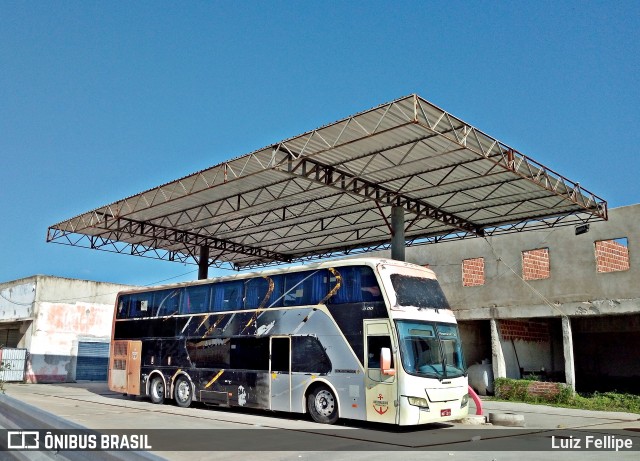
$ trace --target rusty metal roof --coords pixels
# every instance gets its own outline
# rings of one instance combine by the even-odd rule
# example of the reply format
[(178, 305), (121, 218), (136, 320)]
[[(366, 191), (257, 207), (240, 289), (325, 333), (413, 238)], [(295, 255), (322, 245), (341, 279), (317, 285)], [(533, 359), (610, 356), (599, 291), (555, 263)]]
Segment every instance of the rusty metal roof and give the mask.
[(385, 248), (390, 242), (389, 218), (392, 205), (405, 208), (407, 245), (419, 244), (607, 219), (607, 203), (577, 184), (414, 94), (374, 108), (88, 212), (49, 227), (46, 241), (114, 252), (196, 264), (202, 247), (209, 247), (210, 266), (230, 265), (241, 268), (320, 258)]

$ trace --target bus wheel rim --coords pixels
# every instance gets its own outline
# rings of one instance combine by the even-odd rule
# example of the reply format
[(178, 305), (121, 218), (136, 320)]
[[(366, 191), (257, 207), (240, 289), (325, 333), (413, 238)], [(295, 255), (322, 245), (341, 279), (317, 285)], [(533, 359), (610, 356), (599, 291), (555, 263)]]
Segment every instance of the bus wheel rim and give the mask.
[(335, 401), (333, 396), (328, 390), (322, 390), (316, 394), (315, 401), (315, 407), (317, 412), (321, 415), (326, 417), (330, 416), (333, 412), (335, 407)]
[(178, 386), (178, 396), (180, 400), (185, 401), (189, 398), (190, 392), (188, 383), (185, 381), (181, 381)]
[(160, 398), (163, 396), (164, 392), (164, 387), (161, 382), (160, 380), (156, 380), (155, 382), (152, 390), (156, 398)]

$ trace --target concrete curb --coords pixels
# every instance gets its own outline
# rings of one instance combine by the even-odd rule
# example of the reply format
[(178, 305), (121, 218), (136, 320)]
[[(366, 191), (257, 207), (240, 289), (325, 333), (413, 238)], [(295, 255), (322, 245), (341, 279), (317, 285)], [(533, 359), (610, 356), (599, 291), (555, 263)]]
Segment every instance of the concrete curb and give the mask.
[(489, 413), (489, 417), (488, 419), (491, 424), (502, 426), (515, 427), (525, 427), (524, 415), (511, 413)]
[(470, 415), (460, 420), (459, 421), (460, 424), (469, 425), (480, 425), (487, 424), (487, 419), (485, 416), (481, 415)]

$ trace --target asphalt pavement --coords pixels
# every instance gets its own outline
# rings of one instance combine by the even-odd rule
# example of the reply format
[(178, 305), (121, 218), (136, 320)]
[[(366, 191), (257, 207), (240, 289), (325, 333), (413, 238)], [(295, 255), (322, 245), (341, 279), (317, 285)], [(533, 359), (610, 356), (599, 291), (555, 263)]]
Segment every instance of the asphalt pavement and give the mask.
[[(535, 459), (551, 454), (560, 459), (599, 460), (605, 456), (617, 459), (638, 459), (640, 444), (640, 415), (620, 412), (603, 412), (488, 400), (482, 402), (484, 416), (502, 416), (498, 420), (510, 420), (510, 415), (524, 423), (523, 427), (505, 427), (481, 423), (484, 418), (471, 418), (465, 421), (408, 428), (341, 420), (334, 426), (318, 425), (305, 416), (257, 411), (216, 408), (195, 405), (191, 408), (181, 408), (170, 404), (155, 405), (142, 398), (131, 398), (109, 391), (105, 383), (63, 383), (59, 384), (6, 384), (6, 394), (0, 397), (0, 460), (128, 460), (135, 461), (164, 459), (182, 461), (227, 459), (232, 452), (242, 459), (273, 460), (324, 460), (328, 451), (335, 460), (383, 459), (387, 460), (438, 459), (442, 457), (478, 460)], [(91, 451), (44, 450), (40, 451), (18, 450), (2, 451), (2, 431), (33, 430), (48, 431), (55, 436), (59, 430), (77, 431), (90, 430), (100, 434), (111, 432), (126, 434), (149, 434), (153, 446), (151, 450)], [(473, 405), (469, 414), (476, 413)], [(46, 433), (40, 432), (42, 442)], [(591, 447), (583, 447), (591, 441)]]

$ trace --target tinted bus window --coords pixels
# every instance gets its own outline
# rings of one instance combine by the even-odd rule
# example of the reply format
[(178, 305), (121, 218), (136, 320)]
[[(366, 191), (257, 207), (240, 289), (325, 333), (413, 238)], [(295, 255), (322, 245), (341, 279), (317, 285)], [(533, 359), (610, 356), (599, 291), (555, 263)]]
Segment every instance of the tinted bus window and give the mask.
[(325, 297), (328, 292), (328, 275), (326, 270), (319, 270), (315, 271), (311, 271), (287, 274), (285, 276), (283, 306), (297, 306), (318, 304)]
[(333, 368), (330, 360), (321, 344), (317, 338), (312, 336), (294, 336), (292, 339), (292, 362), (291, 367), (294, 372), (318, 373), (322, 374), (330, 372)]
[(199, 285), (186, 288), (182, 300), (180, 312), (184, 314), (195, 313), (203, 313), (209, 311), (211, 285)]
[(268, 371), (269, 367), (269, 337), (262, 338), (232, 338), (230, 345), (230, 369), (241, 369), (261, 371)]
[(172, 290), (163, 290), (155, 293), (153, 301), (154, 304), (153, 309), (155, 313), (155, 316), (167, 316), (177, 314), (179, 310), (181, 294), (182, 289), (174, 289)]
[(130, 297), (129, 295), (120, 295), (116, 304), (117, 308), (116, 318), (120, 319), (123, 318), (127, 318), (129, 305)]
[(273, 284), (273, 290), (271, 295), (265, 307), (283, 307), (284, 279), (284, 275), (275, 275), (269, 278)]
[(245, 290), (244, 309), (254, 309), (266, 306), (266, 302), (268, 301), (268, 297), (270, 297), (269, 288), (270, 287), (269, 278), (265, 277), (260, 277), (245, 281)]
[[(391, 338), (388, 336), (370, 336), (367, 338), (368, 360), (368, 368), (380, 368), (380, 353), (382, 348), (387, 348), (391, 349)], [(391, 368), (393, 368), (393, 356), (391, 356), (392, 359), (391, 364)]]
[(225, 282), (213, 285), (212, 288), (213, 296), (211, 310), (215, 312), (241, 309), (243, 304), (242, 300), (244, 291), (244, 285), (243, 281), (232, 281), (230, 282)]
[[(341, 279), (340, 288), (335, 295), (328, 300), (328, 304), (342, 304), (366, 302), (377, 302), (383, 300), (380, 289), (372, 269), (366, 266), (350, 266), (337, 269)], [(333, 287), (334, 282), (331, 282)]]
[(145, 293), (138, 293), (129, 295), (129, 307), (128, 318), (134, 318), (147, 317), (151, 315), (151, 311), (153, 295), (153, 292), (147, 292)]

